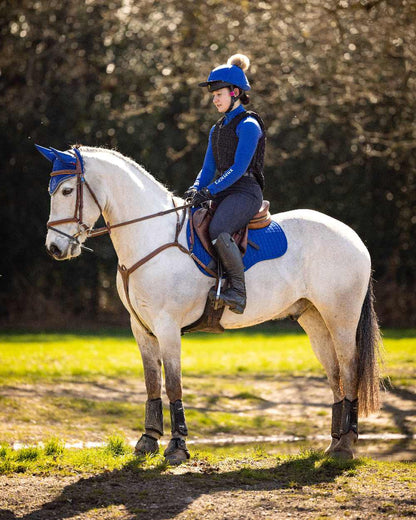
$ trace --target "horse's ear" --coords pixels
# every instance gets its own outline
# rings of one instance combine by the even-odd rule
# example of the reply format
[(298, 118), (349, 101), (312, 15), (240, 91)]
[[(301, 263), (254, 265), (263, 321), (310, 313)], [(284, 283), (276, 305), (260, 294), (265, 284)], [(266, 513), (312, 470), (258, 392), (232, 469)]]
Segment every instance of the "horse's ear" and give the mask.
[(56, 157), (54, 153), (48, 148), (43, 147), (37, 144), (35, 144), (35, 146), (40, 153), (47, 159), (52, 162), (56, 159)]
[(63, 152), (58, 150), (51, 147), (50, 149), (51, 149), (53, 153), (56, 157), (57, 158), (65, 164), (66, 163), (76, 163), (76, 161), (75, 157), (71, 154), (67, 152)]

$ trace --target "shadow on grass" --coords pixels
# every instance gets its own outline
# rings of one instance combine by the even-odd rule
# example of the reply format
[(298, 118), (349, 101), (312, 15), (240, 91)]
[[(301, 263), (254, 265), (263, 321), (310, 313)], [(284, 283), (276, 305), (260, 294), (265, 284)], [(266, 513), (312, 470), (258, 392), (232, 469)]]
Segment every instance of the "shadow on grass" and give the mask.
[[(173, 518), (187, 508), (202, 495), (241, 490), (266, 491), (302, 488), (306, 485), (313, 485), (323, 483), (333, 483), (337, 477), (345, 473), (351, 474), (362, 462), (358, 460), (344, 462), (328, 459), (316, 452), (282, 462), (276, 459), (276, 465), (268, 468), (245, 467), (227, 472), (219, 472), (218, 468), (203, 461), (191, 463), (190, 471), (179, 474), (166, 473), (166, 468), (163, 464), (157, 469), (142, 469), (140, 461), (136, 460), (127, 464), (124, 468), (81, 479), (65, 487), (55, 499), (45, 504), (40, 508), (22, 517), (18, 517), (10, 510), (0, 510), (0, 519), (5, 520), (19, 518), (23, 520), (64, 519), (87, 513), (88, 511), (122, 506), (134, 519), (149, 518), (156, 520)], [(199, 472), (195, 473), (195, 465)], [(185, 466), (179, 469), (185, 471)]]

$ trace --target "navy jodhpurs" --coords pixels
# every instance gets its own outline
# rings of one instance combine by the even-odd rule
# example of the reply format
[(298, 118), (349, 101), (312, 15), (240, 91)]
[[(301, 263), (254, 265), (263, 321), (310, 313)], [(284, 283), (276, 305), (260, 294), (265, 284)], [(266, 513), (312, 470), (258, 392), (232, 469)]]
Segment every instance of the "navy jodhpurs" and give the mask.
[(263, 200), (261, 187), (253, 177), (242, 177), (228, 188), (215, 195), (213, 200), (217, 206), (214, 216), (210, 224), (209, 231), (211, 241), (216, 240), (221, 232), (226, 232), (231, 235), (245, 226), (260, 209)]

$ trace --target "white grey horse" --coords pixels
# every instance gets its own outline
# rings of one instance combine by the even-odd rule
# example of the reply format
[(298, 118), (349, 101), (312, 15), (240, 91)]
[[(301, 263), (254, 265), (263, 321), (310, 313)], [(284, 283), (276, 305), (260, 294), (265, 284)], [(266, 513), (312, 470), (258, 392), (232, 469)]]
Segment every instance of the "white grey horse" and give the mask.
[[(131, 326), (142, 355), (148, 399), (146, 403), (145, 432), (137, 443), (136, 452), (140, 454), (159, 451), (158, 440), (163, 434), (162, 399), (162, 363), (165, 371), (166, 392), (170, 403), (172, 437), (165, 452), (166, 459), (173, 463), (179, 463), (190, 457), (185, 443), (187, 430), (182, 402), (181, 359), (181, 329), (197, 320), (202, 314), (212, 279), (201, 273), (188, 253), (184, 226), (178, 226), (178, 222), (186, 216), (172, 208), (184, 205), (184, 201), (174, 196), (140, 165), (112, 150), (81, 146), (65, 152), (37, 147), (53, 164), (52, 179), (54, 183), (46, 244), (49, 253), (57, 260), (65, 260), (79, 255), (86, 239), (99, 233), (92, 230), (101, 213), (118, 257), (117, 287), (121, 299), (131, 316)], [(370, 256), (364, 244), (351, 228), (339, 221), (316, 211), (295, 210), (271, 216), (284, 229), (288, 242), (288, 250), (282, 257), (257, 263), (246, 272), (247, 306), (242, 316), (225, 310), (220, 323), (226, 329), (236, 329), (290, 316), (295, 317), (308, 335), (314, 352), (325, 369), (333, 395), (331, 442), (326, 452), (345, 458), (353, 457), (353, 447), (358, 435), (358, 410), (365, 415), (379, 410), (378, 346), (380, 342), (379, 328), (373, 306)]]

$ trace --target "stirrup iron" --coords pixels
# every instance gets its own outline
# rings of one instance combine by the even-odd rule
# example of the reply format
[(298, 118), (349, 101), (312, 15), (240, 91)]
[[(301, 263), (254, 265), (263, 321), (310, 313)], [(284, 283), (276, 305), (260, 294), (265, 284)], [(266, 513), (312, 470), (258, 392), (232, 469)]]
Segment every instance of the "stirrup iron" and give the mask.
[(222, 286), (222, 275), (223, 273), (221, 261), (218, 261), (218, 284), (215, 296), (214, 306), (214, 310), (216, 310), (223, 306), (223, 304), (220, 299), (221, 290)]

